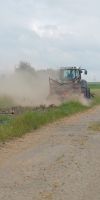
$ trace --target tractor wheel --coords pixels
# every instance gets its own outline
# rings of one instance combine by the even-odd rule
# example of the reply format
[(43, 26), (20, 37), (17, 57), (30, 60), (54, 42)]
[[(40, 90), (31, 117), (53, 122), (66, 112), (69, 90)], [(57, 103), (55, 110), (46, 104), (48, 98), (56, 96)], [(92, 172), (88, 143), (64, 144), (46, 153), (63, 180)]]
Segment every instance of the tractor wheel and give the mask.
[(91, 96), (90, 92), (90, 88), (87, 88), (86, 91), (86, 96), (89, 100)]

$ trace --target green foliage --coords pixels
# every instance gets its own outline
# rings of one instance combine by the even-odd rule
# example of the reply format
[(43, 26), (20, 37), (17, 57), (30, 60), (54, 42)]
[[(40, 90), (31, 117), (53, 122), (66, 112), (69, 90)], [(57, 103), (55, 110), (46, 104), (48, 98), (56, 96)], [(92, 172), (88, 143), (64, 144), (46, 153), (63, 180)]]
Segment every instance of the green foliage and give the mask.
[(8, 121), (10, 121), (12, 117), (9, 115), (0, 115), (0, 125), (4, 125), (8, 123), (10, 122)]

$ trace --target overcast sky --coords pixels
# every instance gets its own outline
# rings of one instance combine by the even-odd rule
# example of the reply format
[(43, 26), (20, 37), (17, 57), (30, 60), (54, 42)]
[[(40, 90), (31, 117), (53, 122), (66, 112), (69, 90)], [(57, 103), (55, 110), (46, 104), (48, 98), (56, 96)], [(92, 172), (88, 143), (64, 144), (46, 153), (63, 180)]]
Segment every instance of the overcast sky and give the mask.
[(0, 0), (0, 71), (7, 69), (11, 69), (16, 66), (19, 62), (21, 60), (29, 62), (36, 68), (40, 68), (66, 66), (74, 65), (79, 66), (86, 67), (89, 71), (89, 79), (91, 76), (92, 80), (99, 80), (100, 68), (100, 0), (35, 0)]

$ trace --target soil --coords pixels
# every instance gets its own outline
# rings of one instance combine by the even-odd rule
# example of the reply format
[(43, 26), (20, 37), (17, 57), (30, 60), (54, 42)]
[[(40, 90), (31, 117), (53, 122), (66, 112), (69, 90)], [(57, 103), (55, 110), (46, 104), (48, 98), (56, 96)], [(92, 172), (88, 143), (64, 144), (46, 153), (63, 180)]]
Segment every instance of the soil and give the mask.
[(100, 121), (100, 106), (98, 106), (81, 114), (77, 114), (69, 118), (65, 118), (52, 124), (50, 124), (32, 133), (28, 134), (21, 139), (13, 140), (5, 144), (0, 144), (0, 200), (100, 200), (100, 133), (92, 131), (89, 127), (94, 121)]

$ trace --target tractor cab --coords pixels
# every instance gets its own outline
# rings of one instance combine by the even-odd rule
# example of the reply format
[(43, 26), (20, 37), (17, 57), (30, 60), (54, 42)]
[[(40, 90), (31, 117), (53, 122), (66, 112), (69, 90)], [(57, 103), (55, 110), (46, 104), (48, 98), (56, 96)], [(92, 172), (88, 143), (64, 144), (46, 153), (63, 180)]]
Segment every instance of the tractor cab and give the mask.
[(89, 89), (88, 84), (86, 80), (82, 79), (82, 74), (83, 72), (86, 76), (87, 74), (87, 70), (75, 67), (62, 67), (64, 68), (60, 68), (59, 73), (59, 80), (55, 80), (51, 78), (49, 78), (50, 90), (50, 95), (55, 95), (55, 94), (62, 98), (62, 96), (67, 95), (72, 93), (73, 94), (84, 94), (85, 99), (86, 98), (90, 98), (91, 97), (90, 88)]
[(85, 74), (87, 74), (87, 71), (85, 69), (75, 68), (77, 67), (72, 67), (68, 68), (61, 68), (60, 71), (60, 80), (65, 82), (66, 81), (73, 81), (77, 80), (80, 81), (81, 79), (81, 75), (83, 72), (84, 69), (84, 73)]

